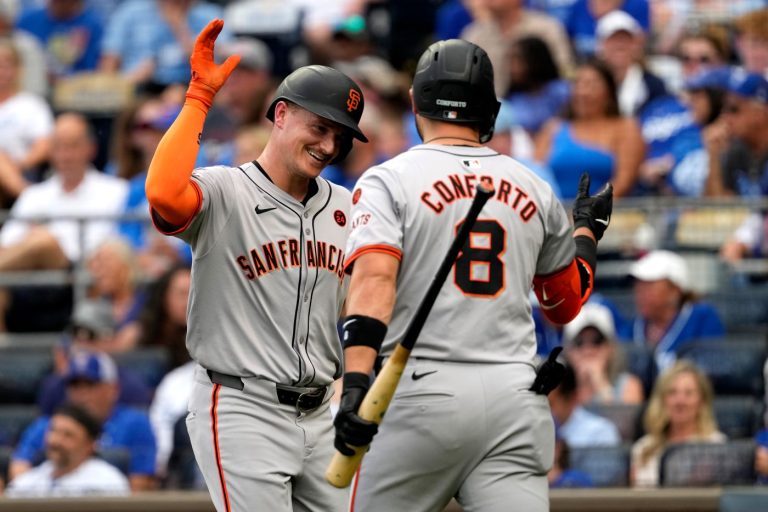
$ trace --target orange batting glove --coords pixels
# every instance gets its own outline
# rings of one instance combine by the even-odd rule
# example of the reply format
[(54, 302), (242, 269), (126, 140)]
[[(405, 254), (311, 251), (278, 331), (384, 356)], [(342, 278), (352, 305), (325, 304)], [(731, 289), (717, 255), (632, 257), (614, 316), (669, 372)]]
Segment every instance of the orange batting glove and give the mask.
[(215, 95), (225, 82), (240, 60), (240, 55), (233, 55), (220, 65), (216, 64), (214, 58), (214, 44), (225, 23), (220, 19), (214, 19), (200, 33), (197, 38), (190, 59), (192, 75), (186, 97), (197, 99), (205, 105), (205, 110), (211, 107)]

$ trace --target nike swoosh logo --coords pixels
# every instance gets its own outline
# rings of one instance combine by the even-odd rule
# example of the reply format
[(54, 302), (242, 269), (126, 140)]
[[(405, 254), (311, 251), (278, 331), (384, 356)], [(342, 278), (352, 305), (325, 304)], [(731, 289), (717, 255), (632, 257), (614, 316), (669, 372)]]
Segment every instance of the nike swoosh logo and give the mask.
[(418, 380), (426, 376), (433, 374), (437, 372), (437, 370), (433, 370), (435, 371), (430, 371), (419, 374), (418, 375), (416, 371), (413, 372), (412, 377), (413, 381)]
[(610, 217), (606, 218), (608, 219), (597, 219), (596, 217), (595, 221), (604, 225), (607, 227), (608, 226), (610, 221)]
[(257, 215), (271, 211), (276, 209), (276, 207), (272, 207), (268, 208), (260, 209), (258, 205), (255, 207), (255, 211)]
[(546, 310), (550, 310), (555, 308), (565, 301), (564, 297), (563, 299), (562, 299), (556, 303), (551, 305), (546, 305), (543, 301), (540, 305), (541, 309)]

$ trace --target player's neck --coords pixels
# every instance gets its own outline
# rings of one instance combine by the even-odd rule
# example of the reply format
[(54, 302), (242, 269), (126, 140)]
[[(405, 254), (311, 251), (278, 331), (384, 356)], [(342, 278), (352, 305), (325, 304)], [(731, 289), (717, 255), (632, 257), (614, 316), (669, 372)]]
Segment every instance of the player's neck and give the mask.
[(424, 144), (458, 145), (465, 146), (474, 146), (478, 147), (482, 145), (479, 140), (479, 135), (476, 129), (466, 125), (422, 119), (420, 129)]
[(424, 141), (424, 144), (428, 144), (433, 143), (444, 145), (459, 145), (476, 147), (480, 147), (481, 145), (477, 138), (468, 138), (449, 135), (443, 136), (433, 137)]

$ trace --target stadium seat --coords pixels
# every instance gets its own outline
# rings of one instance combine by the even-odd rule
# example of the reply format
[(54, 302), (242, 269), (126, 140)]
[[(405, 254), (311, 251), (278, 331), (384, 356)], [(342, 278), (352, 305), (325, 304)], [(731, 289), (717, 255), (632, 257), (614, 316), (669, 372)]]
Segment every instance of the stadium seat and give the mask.
[(10, 461), (13, 451), (13, 447), (4, 446), (0, 446), (0, 479), (7, 484), (8, 480), (8, 469)]
[(170, 369), (170, 356), (167, 348), (160, 346), (155, 346), (151, 347), (141, 347), (128, 352), (114, 354), (114, 358), (117, 365), (131, 370), (139, 375), (147, 385), (154, 389), (159, 383), (162, 378)]
[(672, 445), (666, 448), (661, 458), (659, 482), (661, 487), (696, 487), (718, 485), (751, 485), (755, 483), (754, 463), (755, 443), (751, 440), (737, 440), (724, 443), (685, 443)]
[(752, 397), (746, 396), (721, 396), (715, 398), (713, 406), (715, 415), (720, 431), (727, 435), (729, 439), (735, 439), (752, 438), (760, 428), (762, 423), (762, 412), (763, 408), (762, 401)]
[(629, 471), (631, 447), (630, 443), (617, 446), (599, 446), (570, 448), (570, 467), (587, 473), (596, 487), (620, 487), (627, 486), (629, 481)]
[(0, 405), (0, 446), (15, 446), (20, 435), (28, 425), (34, 421), (40, 414), (38, 407), (34, 405)]
[(618, 428), (622, 441), (630, 443), (635, 441), (639, 436), (642, 430), (641, 419), (642, 421), (643, 404), (633, 404), (611, 403), (609, 404), (591, 404), (585, 407), (592, 412), (608, 419)]
[(101, 458), (118, 469), (127, 476), (130, 470), (131, 454), (127, 448), (121, 447), (112, 447), (108, 448), (99, 448), (97, 454)]
[(706, 250), (717, 251), (722, 245), (738, 228), (750, 214), (750, 210), (746, 208), (713, 208), (696, 208), (683, 211), (678, 218), (675, 239), (678, 248), (704, 249)]
[(651, 351), (648, 347), (631, 342), (621, 343), (620, 347), (623, 352), (626, 363), (626, 371), (635, 375), (641, 380), (646, 398), (649, 395), (658, 373), (658, 371)]
[(35, 402), (38, 386), (43, 378), (50, 372), (53, 363), (50, 349), (42, 350), (4, 349), (0, 351), (0, 403), (31, 404)]
[(193, 453), (186, 424), (186, 416), (182, 416), (177, 421), (174, 428), (174, 443), (168, 467), (168, 479), (167, 486), (172, 488), (191, 489), (200, 489), (204, 488), (204, 482)]
[(731, 340), (727, 339), (721, 340), (714, 340), (693, 342), (683, 345), (678, 352), (678, 358), (691, 360), (710, 378), (716, 395), (738, 395), (763, 396), (764, 383), (763, 366), (768, 354), (768, 349), (764, 340), (752, 341)]

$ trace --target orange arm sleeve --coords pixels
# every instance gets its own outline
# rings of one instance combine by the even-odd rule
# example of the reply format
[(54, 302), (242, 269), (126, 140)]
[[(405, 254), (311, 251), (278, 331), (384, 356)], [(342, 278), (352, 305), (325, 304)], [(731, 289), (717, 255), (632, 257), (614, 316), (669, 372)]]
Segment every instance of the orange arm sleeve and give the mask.
[(190, 222), (199, 210), (202, 203), (202, 194), (199, 188), (191, 179), (199, 148), (199, 139), (209, 107), (198, 98), (188, 96), (182, 109), (176, 120), (163, 136), (154, 155), (149, 168), (145, 188), (146, 195), (151, 208), (165, 221), (174, 226), (182, 226)]
[(579, 258), (575, 258), (568, 266), (556, 273), (545, 276), (535, 276), (533, 282), (536, 295), (539, 301), (542, 312), (551, 322), (558, 324), (564, 324), (570, 322), (579, 312), (583, 303), (589, 298), (593, 287), (593, 279), (592, 272), (589, 266)]

